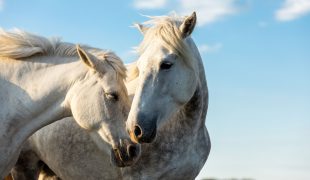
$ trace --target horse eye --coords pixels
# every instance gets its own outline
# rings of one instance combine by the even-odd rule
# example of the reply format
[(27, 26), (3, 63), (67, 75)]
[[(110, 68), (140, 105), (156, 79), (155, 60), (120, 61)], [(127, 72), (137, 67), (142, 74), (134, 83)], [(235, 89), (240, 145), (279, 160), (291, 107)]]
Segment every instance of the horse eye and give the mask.
[(107, 93), (105, 94), (107, 98), (107, 99), (115, 101), (119, 101), (118, 100), (119, 97), (117, 93), (113, 92), (114, 93)]
[(165, 70), (170, 69), (172, 67), (173, 63), (169, 62), (162, 62), (160, 66), (160, 69)]

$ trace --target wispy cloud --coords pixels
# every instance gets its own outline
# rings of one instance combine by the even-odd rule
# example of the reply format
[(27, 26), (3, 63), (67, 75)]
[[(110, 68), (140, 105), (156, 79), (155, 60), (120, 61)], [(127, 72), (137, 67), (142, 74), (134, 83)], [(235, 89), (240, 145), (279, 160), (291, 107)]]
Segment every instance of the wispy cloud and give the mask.
[(227, 16), (232, 15), (240, 11), (240, 8), (238, 4), (239, 0), (170, 0), (172, 1), (164, 0), (134, 0), (134, 7), (138, 9), (169, 9), (174, 10), (179, 13), (183, 15), (188, 15), (194, 11), (198, 12), (197, 13), (198, 19), (198, 25), (204, 25), (212, 23), (217, 21)]
[(310, 12), (310, 0), (285, 0), (282, 6), (279, 10), (277, 10), (275, 14), (275, 18), (280, 21), (290, 21), (298, 18)]
[(205, 44), (199, 45), (198, 48), (201, 54), (202, 53), (215, 53), (219, 51), (221, 48), (222, 50), (223, 45), (220, 43), (216, 43), (211, 45)]
[(167, 1), (168, 0), (134, 0), (134, 7), (138, 9), (157, 9), (162, 8), (166, 5)]
[(236, 0), (181, 0), (179, 11), (183, 14), (188, 14), (194, 11), (196, 11), (198, 16), (198, 24), (200, 25), (204, 25), (212, 23), (221, 19), (227, 16), (237, 13), (239, 9), (236, 4)]
[(0, 0), (0, 11), (3, 10), (4, 2), (4, 0)]

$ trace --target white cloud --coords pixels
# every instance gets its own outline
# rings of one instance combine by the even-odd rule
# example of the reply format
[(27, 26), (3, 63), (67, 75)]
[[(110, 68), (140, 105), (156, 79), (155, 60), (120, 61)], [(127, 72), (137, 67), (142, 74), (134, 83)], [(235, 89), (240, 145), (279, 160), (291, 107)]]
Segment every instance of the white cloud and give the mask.
[(198, 21), (198, 25), (205, 25), (219, 20), (227, 16), (237, 13), (240, 9), (237, 3), (240, 0), (170, 0), (172, 1), (164, 0), (134, 0), (134, 7), (138, 9), (167, 9), (174, 10), (179, 13), (183, 15), (190, 15), (193, 11), (197, 11)]
[(198, 48), (201, 54), (202, 53), (215, 53), (219, 51), (223, 46), (221, 43), (216, 43), (212, 45), (205, 44), (199, 45)]
[(157, 9), (162, 8), (166, 5), (167, 1), (168, 0), (134, 0), (134, 7), (138, 9)]
[(204, 25), (217, 21), (226, 16), (234, 14), (240, 9), (236, 6), (236, 0), (181, 0), (180, 8), (179, 11), (183, 14), (189, 14), (194, 11), (198, 12), (197, 13), (198, 19), (198, 25)]
[(298, 18), (310, 12), (310, 0), (285, 0), (282, 6), (279, 10), (277, 10), (275, 14), (275, 18), (280, 21), (290, 21)]

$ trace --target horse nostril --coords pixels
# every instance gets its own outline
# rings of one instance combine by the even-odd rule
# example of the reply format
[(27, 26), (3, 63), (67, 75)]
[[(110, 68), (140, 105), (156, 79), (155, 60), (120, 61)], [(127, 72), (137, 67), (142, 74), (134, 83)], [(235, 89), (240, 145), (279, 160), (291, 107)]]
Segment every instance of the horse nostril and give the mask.
[(140, 126), (136, 125), (134, 129), (134, 132), (135, 136), (139, 138), (142, 137), (142, 128), (141, 130)]
[(128, 145), (127, 150), (128, 156), (131, 157), (131, 158), (136, 156), (137, 154), (137, 148), (133, 145)]

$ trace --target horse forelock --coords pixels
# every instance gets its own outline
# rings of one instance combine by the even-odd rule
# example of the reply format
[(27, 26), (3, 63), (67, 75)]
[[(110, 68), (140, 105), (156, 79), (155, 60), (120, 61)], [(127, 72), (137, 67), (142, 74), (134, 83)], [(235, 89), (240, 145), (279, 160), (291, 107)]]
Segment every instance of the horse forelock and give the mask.
[(143, 52), (143, 49), (147, 47), (147, 45), (151, 43), (155, 38), (160, 40), (165, 47), (166, 48), (180, 54), (181, 56), (186, 57), (184, 60), (187, 61), (188, 65), (190, 65), (191, 61), (190, 57), (192, 57), (191, 51), (189, 46), (186, 43), (183, 37), (182, 33), (180, 29), (180, 26), (185, 19), (185, 17), (179, 16), (175, 15), (177, 14), (173, 14), (169, 16), (159, 16), (151, 17), (151, 20), (145, 22), (144, 24), (149, 25), (150, 25), (150, 29), (146, 32), (144, 40), (142, 42), (139, 47)]
[(91, 53), (97, 57), (99, 59), (104, 61), (115, 70), (119, 78), (125, 79), (126, 77), (126, 69), (121, 59), (114, 53), (110, 51), (105, 51), (98, 49), (93, 49), (89, 51)]
[[(160, 42), (165, 48), (174, 52), (181, 56), (187, 66), (194, 70), (195, 70), (194, 65), (196, 61), (196, 57), (190, 47), (186, 42), (182, 35), (182, 33), (179, 28), (183, 21), (184, 21), (185, 17), (179, 16), (174, 13), (169, 16), (147, 16), (151, 19), (143, 23), (144, 25), (148, 26), (148, 29), (144, 35), (144, 38), (140, 44), (136, 49), (139, 54), (142, 54), (155, 39), (160, 41)], [(128, 76), (129, 79), (133, 79), (139, 75), (138, 71), (135, 64), (130, 66)]]
[[(68, 56), (77, 56), (78, 54), (75, 45), (70, 43), (61, 42), (60, 38), (54, 38), (48, 39), (44, 37), (32, 34), (18, 29), (14, 29), (13, 31), (5, 31), (2, 29), (0, 29), (0, 57), (7, 57), (13, 59), (19, 59), (24, 60), (28, 57), (30, 57), (38, 54), (43, 55)], [(126, 76), (126, 69), (123, 64), (120, 58), (112, 52), (86, 46), (82, 47), (88, 50), (98, 58), (98, 59), (107, 61), (107, 64), (111, 66), (123, 80)]]

